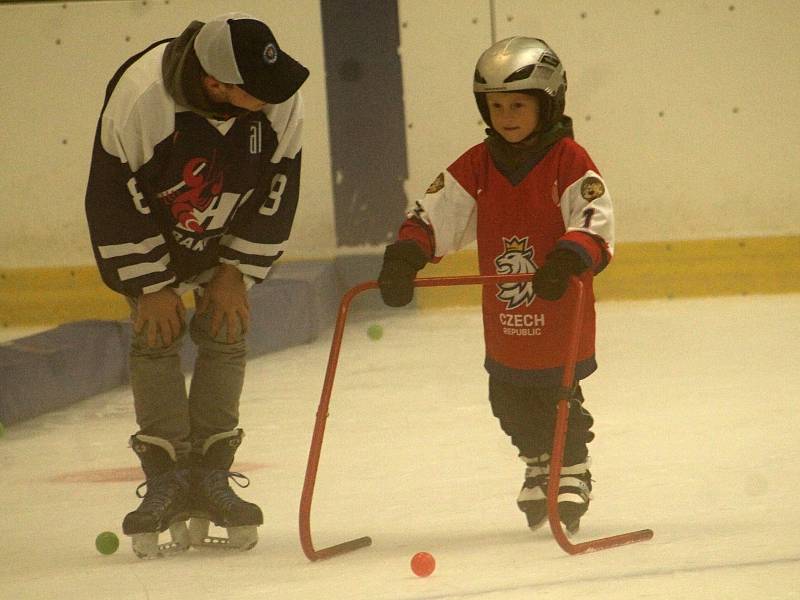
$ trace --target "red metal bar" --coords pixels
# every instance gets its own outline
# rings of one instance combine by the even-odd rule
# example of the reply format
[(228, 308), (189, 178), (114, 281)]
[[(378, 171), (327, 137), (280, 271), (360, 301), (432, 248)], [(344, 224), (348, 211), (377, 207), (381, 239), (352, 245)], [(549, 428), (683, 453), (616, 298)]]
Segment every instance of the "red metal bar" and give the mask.
[[(366, 281), (351, 288), (342, 297), (335, 327), (322, 391), (316, 417), (300, 504), (299, 523), (301, 546), (307, 558), (312, 561), (324, 559), (371, 545), (372, 541), (367, 535), (321, 549), (314, 548), (310, 527), (310, 514), (333, 384), (345, 325), (350, 304), (359, 293), (379, 287), (376, 281)], [(571, 544), (561, 528), (557, 513), (557, 484), (560, 474), (569, 407), (565, 397), (559, 402), (548, 496), (548, 505), (551, 528), (560, 546), (571, 555), (649, 539), (654, 534), (649, 530), (620, 535), (575, 545)], [(421, 278), (415, 280), (415, 287), (455, 286), (460, 285), (487, 285), (528, 281), (532, 277), (529, 273), (508, 275), (486, 275)], [(580, 331), (580, 319), (582, 315), (583, 285), (575, 278), (576, 299), (576, 318), (570, 333), (570, 343), (563, 381), (565, 389), (572, 385)], [(551, 498), (554, 493), (555, 505)]]
[(562, 396), (558, 401), (553, 446), (550, 463), (547, 498), (548, 506), (548, 517), (551, 530), (559, 546), (566, 552), (572, 555), (591, 552), (634, 543), (651, 539), (654, 535), (652, 530), (646, 529), (575, 544), (571, 543), (563, 529), (558, 512), (558, 496), (569, 412), (569, 396), (574, 383), (574, 375), (582, 323), (584, 296), (583, 283), (574, 277), (571, 288), (574, 296), (573, 305), (574, 316), (569, 334), (569, 344), (561, 382)]
[[(303, 551), (308, 559), (313, 561), (323, 559), (371, 545), (372, 541), (368, 536), (358, 538), (319, 550), (314, 548), (310, 527), (310, 515), (316, 478), (318, 470), (334, 378), (338, 362), (340, 347), (350, 304), (357, 295), (367, 290), (378, 288), (378, 281), (367, 281), (353, 287), (344, 294), (341, 300), (332, 340), (322, 392), (317, 411), (301, 499), (299, 517), (300, 540)], [(531, 279), (531, 274), (516, 274), (512, 275), (440, 277), (415, 279), (415, 287), (451, 286), (480, 284), (485, 285), (526, 281)]]

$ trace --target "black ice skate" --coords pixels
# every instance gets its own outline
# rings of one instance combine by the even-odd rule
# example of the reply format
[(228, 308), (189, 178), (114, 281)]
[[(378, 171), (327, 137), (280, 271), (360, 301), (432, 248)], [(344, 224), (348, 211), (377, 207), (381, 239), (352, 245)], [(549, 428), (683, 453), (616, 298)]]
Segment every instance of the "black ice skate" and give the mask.
[(526, 463), (525, 480), (518, 496), (517, 503), (519, 508), (526, 516), (529, 528), (534, 531), (541, 527), (547, 519), (547, 502), (546, 498), (547, 482), (549, 474), (549, 454), (544, 454), (535, 458), (519, 457)]
[[(132, 538), (133, 551), (140, 558), (156, 558), (188, 549), (189, 541), (185, 524), (181, 522), (186, 519), (186, 511), (188, 507), (189, 469), (178, 463), (172, 443), (158, 437), (136, 434), (130, 438), (130, 445), (138, 456), (147, 480), (136, 489), (137, 496), (143, 499), (139, 507), (125, 516), (123, 523), (123, 532)], [(162, 544), (158, 543), (159, 534), (168, 528), (171, 530), (172, 541)], [(143, 497), (140, 490), (146, 487), (146, 492)]]
[[(588, 458), (583, 463), (561, 467), (558, 501), (559, 517), (569, 534), (574, 534), (579, 530), (581, 518), (588, 509), (591, 497), (591, 474), (588, 468), (590, 462)], [(518, 506), (526, 515), (529, 528), (535, 530), (542, 526), (547, 519), (547, 486), (549, 475), (549, 455), (545, 454), (532, 459), (523, 457), (527, 465), (526, 478), (517, 500)]]
[[(249, 479), (240, 473), (230, 471), (235, 453), (244, 435), (241, 429), (217, 434), (207, 439), (193, 469), (191, 493), (192, 498), (191, 517), (188, 534), (192, 547), (216, 547), (239, 550), (248, 550), (255, 546), (258, 540), (256, 527), (263, 523), (263, 516), (260, 508), (255, 504), (241, 500), (231, 488), (228, 479), (234, 480), (241, 488), (249, 486)], [(210, 522), (227, 529), (228, 538), (209, 536), (208, 531)]]

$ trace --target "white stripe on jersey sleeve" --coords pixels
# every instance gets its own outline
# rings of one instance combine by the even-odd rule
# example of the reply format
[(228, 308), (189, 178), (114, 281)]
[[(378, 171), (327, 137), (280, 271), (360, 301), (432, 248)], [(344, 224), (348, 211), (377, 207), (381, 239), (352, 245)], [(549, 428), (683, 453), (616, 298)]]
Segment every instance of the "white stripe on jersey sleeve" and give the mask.
[(146, 254), (161, 245), (165, 244), (165, 238), (160, 234), (135, 243), (127, 243), (111, 245), (98, 246), (98, 250), (102, 258), (107, 259), (116, 258), (133, 254)]
[(159, 283), (144, 287), (142, 290), (142, 294), (147, 294), (156, 292), (166, 287), (172, 283), (176, 280), (175, 275), (167, 280)]
[(302, 96), (299, 91), (286, 101), (280, 104), (267, 105), (264, 112), (278, 138), (278, 144), (271, 158), (272, 163), (277, 164), (284, 158), (294, 158), (300, 150), (302, 145), (302, 135), (304, 112), (304, 105)]
[[(566, 230), (571, 231), (581, 231), (599, 237), (607, 243), (609, 253), (613, 256), (615, 239), (614, 226), (614, 215), (610, 193), (601, 176), (592, 170), (588, 170), (585, 174), (565, 189), (562, 195), (560, 207)], [(603, 184), (603, 195), (588, 201), (583, 198), (581, 192), (583, 182), (589, 178), (599, 179)]]
[(229, 234), (223, 236), (220, 244), (240, 253), (267, 257), (273, 257), (277, 256), (284, 251), (286, 243), (276, 244), (264, 244), (252, 242)]
[(427, 193), (418, 203), (422, 210), (414, 212), (433, 228), (435, 242), (434, 255), (440, 257), (465, 247), (477, 238), (477, 213), (475, 200), (448, 171), (444, 171), (444, 183), (442, 188), (434, 193)]
[(159, 272), (163, 272), (167, 270), (167, 265), (170, 261), (169, 255), (166, 255), (157, 261), (151, 262), (143, 262), (128, 266), (122, 267), (118, 269), (118, 274), (121, 281), (125, 281)]

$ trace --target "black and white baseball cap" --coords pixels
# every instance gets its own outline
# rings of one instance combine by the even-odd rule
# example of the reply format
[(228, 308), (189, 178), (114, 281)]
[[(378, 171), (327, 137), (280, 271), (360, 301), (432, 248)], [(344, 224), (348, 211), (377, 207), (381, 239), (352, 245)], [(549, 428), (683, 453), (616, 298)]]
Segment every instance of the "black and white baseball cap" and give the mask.
[(194, 40), (194, 50), (205, 72), (223, 83), (236, 84), (253, 96), (267, 103), (276, 104), (286, 101), (299, 89), (309, 75), (308, 69), (281, 50), (275, 37), (267, 25), (254, 17), (243, 13), (228, 13), (215, 18), (203, 25)]

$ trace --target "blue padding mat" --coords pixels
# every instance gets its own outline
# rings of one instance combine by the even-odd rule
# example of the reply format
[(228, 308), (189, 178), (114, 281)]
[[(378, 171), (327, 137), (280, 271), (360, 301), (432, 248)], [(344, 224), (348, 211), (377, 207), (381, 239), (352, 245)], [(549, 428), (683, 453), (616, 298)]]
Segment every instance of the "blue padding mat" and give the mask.
[[(340, 256), (336, 258), (336, 266), (340, 295), (357, 284), (370, 280), (377, 280), (381, 269), (383, 254), (378, 255), (358, 255)], [(369, 290), (356, 297), (351, 306), (354, 312), (363, 311), (386, 310), (377, 290)]]
[[(68, 405), (96, 394), (126, 384), (128, 380), (128, 350), (131, 332), (128, 322), (90, 320), (66, 324), (45, 332), (0, 345), (0, 422), (9, 425)], [(250, 358), (314, 340), (320, 332), (333, 323), (342, 291), (333, 261), (276, 264), (267, 281), (250, 290), (251, 324), (248, 336), (248, 354)], [(196, 354), (195, 346), (186, 335), (182, 355), (184, 369), (190, 371)]]
[(118, 386), (127, 381), (127, 348), (129, 344), (129, 328), (123, 323), (112, 321), (81, 321), (63, 325), (51, 330), (0, 346), (0, 421), (7, 425), (68, 405), (78, 400)]

